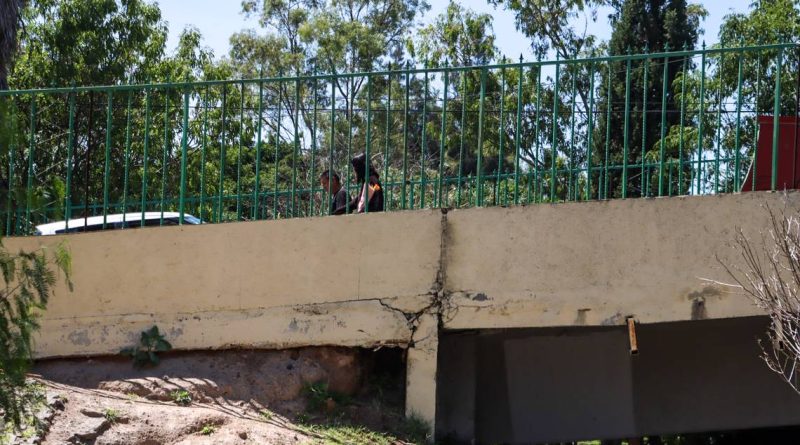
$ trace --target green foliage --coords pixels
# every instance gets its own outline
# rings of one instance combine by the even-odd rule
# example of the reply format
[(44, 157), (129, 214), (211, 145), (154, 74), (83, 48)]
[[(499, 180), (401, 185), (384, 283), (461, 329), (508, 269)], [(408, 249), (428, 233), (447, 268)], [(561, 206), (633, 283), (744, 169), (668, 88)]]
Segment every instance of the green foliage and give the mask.
[(307, 408), (313, 412), (320, 412), (324, 410), (328, 404), (332, 402), (337, 406), (345, 405), (350, 403), (350, 398), (343, 394), (338, 393), (329, 389), (327, 384), (323, 382), (316, 382), (305, 386), (303, 391), (307, 402)]
[(32, 358), (32, 336), (39, 328), (38, 320), (53, 293), (57, 271), (63, 273), (66, 282), (70, 284), (71, 272), (71, 264), (70, 255), (66, 245), (62, 243), (52, 248), (42, 248), (30, 252), (21, 251), (13, 255), (0, 245), (0, 265), (4, 286), (0, 291), (0, 409), (3, 413), (4, 420), (19, 426), (21, 414), (27, 402), (27, 397), (24, 390), (26, 374), (30, 366)]
[(192, 400), (191, 394), (185, 390), (174, 390), (170, 395), (175, 404), (183, 406), (187, 406), (191, 404)]
[(120, 353), (131, 357), (133, 361), (133, 365), (138, 368), (158, 365), (160, 361), (157, 353), (166, 352), (172, 349), (171, 345), (159, 331), (158, 326), (154, 326), (149, 329), (142, 332), (140, 336), (140, 341), (138, 345), (122, 349)]
[(205, 424), (200, 431), (200, 434), (208, 436), (214, 434), (217, 430), (217, 426), (213, 424)]
[(111, 424), (115, 424), (120, 421), (120, 413), (118, 410), (111, 408), (107, 408), (103, 410), (103, 414), (104, 418), (110, 422)]

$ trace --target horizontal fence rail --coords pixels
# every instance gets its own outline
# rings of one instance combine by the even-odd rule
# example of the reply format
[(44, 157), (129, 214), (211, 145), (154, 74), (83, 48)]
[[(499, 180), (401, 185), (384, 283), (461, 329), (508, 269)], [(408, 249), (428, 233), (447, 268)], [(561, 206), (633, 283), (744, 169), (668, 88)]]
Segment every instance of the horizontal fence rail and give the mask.
[(722, 48), (462, 67), (393, 68), (383, 72), (299, 75), (274, 78), (1, 91), (0, 156), (4, 195), (0, 197), (0, 224), (5, 235), (32, 235), (39, 224), (101, 215), (104, 228), (113, 214), (142, 214), (135, 224), (145, 225), (145, 212), (159, 212), (159, 224), (169, 223), (166, 212), (177, 212), (180, 225), (189, 214), (208, 223), (330, 215), (332, 190), (321, 185), (321, 172), (334, 170), (353, 199), (360, 190), (350, 159), (363, 152), (381, 183), (385, 210), (508, 205), (644, 197), (729, 193), (749, 190), (793, 188), (797, 185), (798, 109), (800, 89), (800, 50), (795, 43), (749, 47)]

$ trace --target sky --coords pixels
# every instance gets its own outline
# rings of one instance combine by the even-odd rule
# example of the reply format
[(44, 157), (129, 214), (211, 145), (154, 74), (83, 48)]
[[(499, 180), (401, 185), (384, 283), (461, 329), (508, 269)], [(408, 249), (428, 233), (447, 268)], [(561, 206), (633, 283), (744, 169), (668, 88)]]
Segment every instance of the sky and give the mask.
[[(191, 3), (185, 0), (158, 0), (164, 18), (169, 24), (168, 51), (174, 51), (181, 31), (187, 26), (192, 25), (198, 28), (203, 36), (203, 44), (213, 49), (215, 56), (220, 57), (228, 53), (230, 35), (243, 29), (259, 27), (255, 18), (247, 19), (241, 13), (240, 0), (192, 0)], [(533, 59), (527, 38), (516, 30), (513, 13), (500, 9), (496, 9), (483, 0), (461, 0), (462, 5), (477, 12), (491, 14), (494, 18), (494, 31), (497, 38), (496, 43), (502, 54), (516, 60), (521, 53), (526, 61)], [(731, 12), (746, 12), (752, 0), (714, 0), (702, 2), (710, 14), (701, 25), (705, 33), (701, 38), (709, 45), (716, 43), (719, 28), (724, 17)], [(612, 31), (607, 20), (609, 9), (600, 9), (597, 22), (588, 21), (587, 31), (606, 41), (610, 36)], [(432, 22), (434, 18), (445, 10), (449, 0), (429, 0), (431, 8), (421, 19), (422, 25)], [(574, 26), (582, 28), (586, 25), (586, 20), (581, 18), (574, 21)]]

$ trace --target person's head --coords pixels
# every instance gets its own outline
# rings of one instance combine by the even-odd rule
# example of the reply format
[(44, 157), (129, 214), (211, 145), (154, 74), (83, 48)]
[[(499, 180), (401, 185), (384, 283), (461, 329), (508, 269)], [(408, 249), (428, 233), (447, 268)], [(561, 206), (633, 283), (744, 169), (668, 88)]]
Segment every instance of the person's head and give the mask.
[[(365, 182), (365, 173), (367, 166), (366, 154), (362, 153), (357, 155), (351, 160), (351, 164), (354, 170), (356, 177), (356, 182), (361, 183)], [(369, 175), (378, 178), (378, 174), (372, 165), (369, 165)]]
[(340, 178), (338, 174), (334, 171), (327, 170), (322, 172), (319, 177), (320, 183), (324, 191), (327, 191), (330, 187), (331, 193), (337, 193), (341, 186)]

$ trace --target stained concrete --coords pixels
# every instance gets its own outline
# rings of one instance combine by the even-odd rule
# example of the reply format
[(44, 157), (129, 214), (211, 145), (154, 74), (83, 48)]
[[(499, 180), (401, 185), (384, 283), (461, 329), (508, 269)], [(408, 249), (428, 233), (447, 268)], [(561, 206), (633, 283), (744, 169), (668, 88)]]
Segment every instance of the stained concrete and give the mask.
[[(640, 353), (630, 356), (626, 327), (583, 327), (487, 330), (445, 333), (440, 336), (438, 380), (437, 432), (440, 438), (450, 438), (459, 443), (498, 443), (521, 444), (600, 439), (618, 439), (650, 435), (732, 430), (800, 424), (800, 397), (762, 362), (757, 339), (767, 331), (767, 317), (748, 317), (734, 319), (678, 322), (637, 326)], [(467, 351), (472, 351), (472, 361), (461, 358)]]
[(10, 251), (32, 249), (67, 241), (74, 260), (74, 293), (60, 283), (43, 318), (35, 349), (36, 357), (112, 354), (136, 341), (139, 332), (156, 324), (169, 333), (168, 339), (176, 349), (211, 349), (235, 347), (283, 348), (313, 345), (375, 346), (387, 344), (409, 347), (408, 410), (433, 421), (436, 415), (436, 362), (439, 331), (446, 330), (622, 325), (627, 315), (648, 323), (745, 317), (762, 314), (745, 297), (717, 282), (729, 279), (716, 259), (737, 261), (729, 245), (738, 227), (754, 238), (767, 229), (767, 213), (763, 206), (799, 208), (800, 194), (753, 193), (714, 196), (643, 199), (444, 211), (434, 210), (100, 232), (52, 237), (12, 238), (3, 241)]

